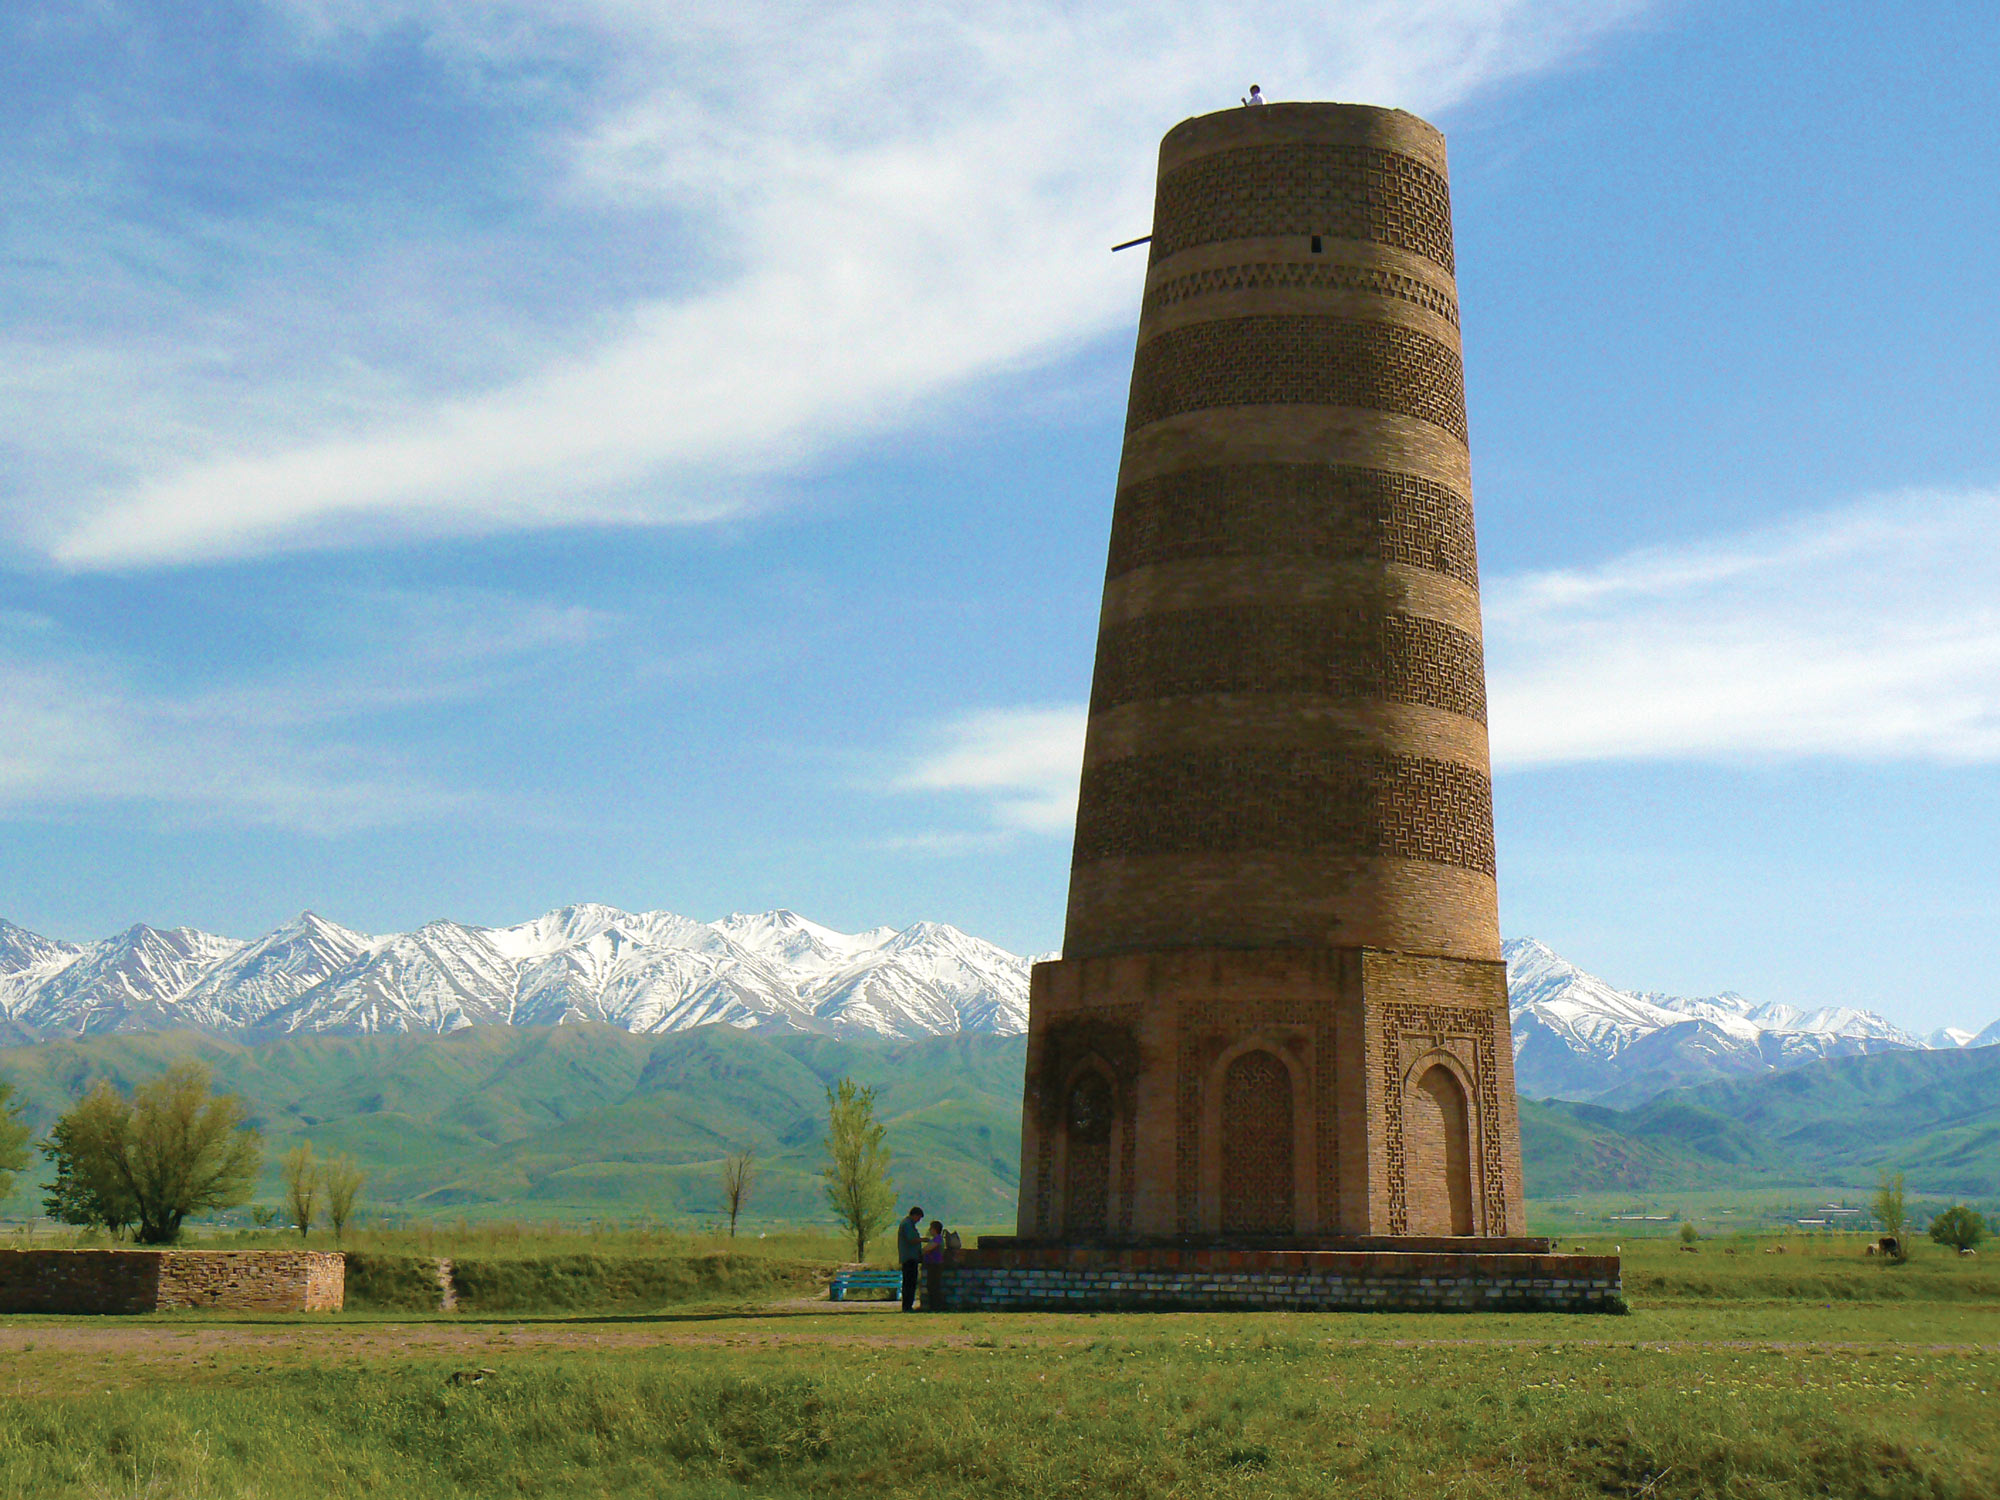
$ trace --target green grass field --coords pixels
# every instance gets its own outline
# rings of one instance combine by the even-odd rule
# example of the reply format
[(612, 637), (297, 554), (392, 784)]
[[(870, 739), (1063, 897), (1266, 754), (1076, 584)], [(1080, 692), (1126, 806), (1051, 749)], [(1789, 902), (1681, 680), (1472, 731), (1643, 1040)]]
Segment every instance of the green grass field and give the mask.
[[(801, 1246), (766, 1242), (741, 1254), (776, 1277), (750, 1295), (701, 1293), (641, 1311), (593, 1312), (570, 1305), (448, 1315), (358, 1311), (320, 1318), (192, 1314), (130, 1319), (0, 1318), (0, 1496), (694, 1496), (822, 1494), (1048, 1496), (2000, 1496), (2000, 1269), (1925, 1246), (1903, 1267), (1863, 1259), (1857, 1241), (1707, 1241), (1692, 1255), (1660, 1240), (1627, 1245), (1628, 1317), (1207, 1314), (940, 1317), (830, 1308), (787, 1277)], [(688, 1247), (625, 1247), (632, 1258), (686, 1263)], [(521, 1254), (512, 1263), (523, 1272), (551, 1258)]]

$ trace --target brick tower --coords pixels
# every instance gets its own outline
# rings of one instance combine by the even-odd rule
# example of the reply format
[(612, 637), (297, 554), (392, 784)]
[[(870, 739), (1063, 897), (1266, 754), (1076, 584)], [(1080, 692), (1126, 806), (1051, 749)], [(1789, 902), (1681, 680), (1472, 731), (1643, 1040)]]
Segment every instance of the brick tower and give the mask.
[(1335, 104), (1280, 104), (1195, 117), (1165, 136), (1100, 625), (1063, 956), (1034, 970), (1027, 1063), (1019, 1239), (1079, 1246), (1168, 1239), (1299, 1245), (1376, 1237), (1520, 1237), (1525, 1227), (1505, 976), (1500, 958), (1480, 617), (1444, 139), (1402, 111)]

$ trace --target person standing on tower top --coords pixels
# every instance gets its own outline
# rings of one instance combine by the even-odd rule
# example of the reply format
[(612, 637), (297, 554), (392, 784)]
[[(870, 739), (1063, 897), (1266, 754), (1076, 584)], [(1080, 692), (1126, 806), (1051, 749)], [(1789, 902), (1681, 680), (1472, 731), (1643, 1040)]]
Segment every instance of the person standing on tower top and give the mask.
[(1247, 106), (1260, 106), (1265, 103), (1259, 85), (1253, 83), (1250, 87), (1249, 94), (1242, 102)]

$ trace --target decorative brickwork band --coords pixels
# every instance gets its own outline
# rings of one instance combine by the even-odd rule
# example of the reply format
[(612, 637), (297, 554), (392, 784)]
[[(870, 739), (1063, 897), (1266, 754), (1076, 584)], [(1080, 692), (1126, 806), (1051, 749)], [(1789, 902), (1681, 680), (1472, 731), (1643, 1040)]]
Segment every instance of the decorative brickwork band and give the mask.
[(1432, 423), (1464, 443), (1467, 439), (1462, 363), (1456, 351), (1426, 334), (1396, 324), (1338, 316), (1274, 315), (1220, 319), (1165, 331), (1143, 344), (1136, 354), (1128, 410), (1127, 431), (1185, 412), (1256, 405), (1319, 405), (1389, 412)]
[(1192, 298), (1228, 292), (1312, 289), (1392, 297), (1420, 307), (1459, 327), (1459, 309), (1454, 295), (1420, 278), (1386, 268), (1329, 262), (1265, 262), (1212, 268), (1165, 280), (1146, 295), (1141, 309), (1144, 317)]
[(1074, 861), (1078, 866), (1101, 859), (1187, 853), (1322, 851), (1363, 858), (1383, 855), (1455, 865), (1491, 876), (1495, 870), (1490, 779), (1464, 765), (1410, 756), (1338, 749), (1246, 749), (1130, 756), (1086, 767), (1082, 779)]
[(1227, 240), (1266, 236), (1318, 235), (1390, 245), (1429, 259), (1449, 272), (1455, 268), (1447, 181), (1423, 161), (1375, 146), (1298, 142), (1249, 145), (1204, 156), (1162, 176), (1157, 189), (1151, 251), (1153, 263), (1193, 246)]
[(1116, 501), (1107, 575), (1114, 580), (1140, 567), (1201, 558), (1235, 556), (1307, 557), (1331, 561), (1383, 561), (1435, 571), (1476, 588), (1477, 574), (1472, 502), (1434, 479), (1350, 464), (1247, 463), (1189, 469), (1126, 485)]
[(1482, 648), (1478, 639), (1449, 625), (1423, 617), (1380, 612), (1363, 604), (1324, 606), (1233, 606), (1155, 614), (1102, 630), (1090, 701), (1093, 713), (1130, 702), (1213, 694), (1319, 694), (1338, 699), (1380, 699), (1435, 707), (1485, 722)]

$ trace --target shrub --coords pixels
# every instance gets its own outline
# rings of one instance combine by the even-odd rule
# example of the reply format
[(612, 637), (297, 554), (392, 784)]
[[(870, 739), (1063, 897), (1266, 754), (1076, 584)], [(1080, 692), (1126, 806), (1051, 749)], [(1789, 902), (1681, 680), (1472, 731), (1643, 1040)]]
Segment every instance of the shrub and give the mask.
[(1970, 1249), (1983, 1238), (1986, 1226), (1982, 1215), (1967, 1205), (1957, 1203), (1933, 1217), (1929, 1231), (1932, 1240), (1960, 1251)]

